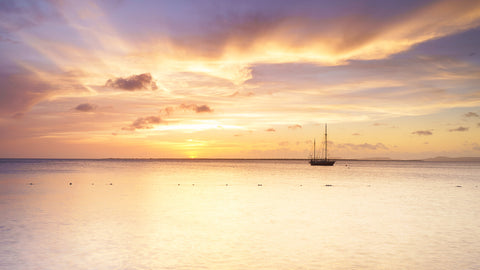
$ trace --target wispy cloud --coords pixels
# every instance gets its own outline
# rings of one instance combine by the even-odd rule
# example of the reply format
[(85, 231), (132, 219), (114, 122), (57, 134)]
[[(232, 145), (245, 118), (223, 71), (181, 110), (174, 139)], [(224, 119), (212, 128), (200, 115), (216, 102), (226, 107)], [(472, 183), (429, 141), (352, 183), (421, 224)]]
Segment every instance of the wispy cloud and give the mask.
[(292, 130), (300, 129), (303, 127), (301, 125), (297, 124), (293, 125), (288, 126), (288, 128)]
[(156, 116), (149, 116), (147, 117), (141, 117), (136, 119), (130, 126), (122, 128), (122, 130), (135, 131), (133, 130), (140, 129), (151, 129), (156, 125), (160, 124), (165, 123), (160, 117)]
[(345, 144), (340, 144), (336, 145), (336, 147), (341, 148), (349, 148), (355, 150), (388, 150), (388, 146), (387, 148), (383, 143), (370, 144), (368, 143), (358, 144), (347, 143)]
[(480, 145), (477, 143), (473, 143), (472, 145), (472, 149), (476, 151), (480, 151)]
[(209, 113), (213, 112), (213, 108), (212, 110), (208, 105), (187, 104), (182, 104), (178, 107), (185, 110), (192, 110), (196, 112), (197, 113)]
[(412, 132), (412, 134), (418, 135), (420, 136), (424, 136), (433, 135), (432, 131), (430, 130), (420, 130)]
[(464, 132), (469, 130), (469, 128), (467, 127), (460, 126), (460, 127), (453, 129), (449, 129), (449, 132)]
[(478, 118), (479, 116), (477, 113), (473, 112), (469, 112), (465, 114), (464, 113), (464, 117), (469, 118)]
[(277, 144), (282, 147), (286, 147), (290, 145), (291, 144), (287, 141), (282, 141)]

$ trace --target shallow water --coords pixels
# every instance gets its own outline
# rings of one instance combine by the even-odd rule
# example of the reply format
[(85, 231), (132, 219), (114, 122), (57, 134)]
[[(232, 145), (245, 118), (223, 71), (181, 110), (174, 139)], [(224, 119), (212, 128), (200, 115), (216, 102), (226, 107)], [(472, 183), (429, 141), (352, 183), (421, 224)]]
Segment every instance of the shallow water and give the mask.
[(0, 160), (0, 269), (480, 269), (480, 163), (403, 162), (389, 161), (338, 161), (334, 167), (310, 167), (306, 161), (233, 160)]

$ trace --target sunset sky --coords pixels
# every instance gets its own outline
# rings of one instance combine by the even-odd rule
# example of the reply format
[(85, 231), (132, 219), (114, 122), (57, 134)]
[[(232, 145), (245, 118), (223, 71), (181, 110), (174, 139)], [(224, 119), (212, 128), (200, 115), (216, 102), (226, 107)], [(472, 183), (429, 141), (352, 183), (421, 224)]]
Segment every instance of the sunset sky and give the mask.
[(480, 0), (424, 1), (258, 1), (201, 1), (74, 1), (0, 0), (0, 157), (15, 158), (310, 158), (314, 138), (322, 140), (324, 123), (328, 123), (330, 156), (337, 158), (385, 157), (403, 159), (425, 158), (439, 156), (480, 156)]

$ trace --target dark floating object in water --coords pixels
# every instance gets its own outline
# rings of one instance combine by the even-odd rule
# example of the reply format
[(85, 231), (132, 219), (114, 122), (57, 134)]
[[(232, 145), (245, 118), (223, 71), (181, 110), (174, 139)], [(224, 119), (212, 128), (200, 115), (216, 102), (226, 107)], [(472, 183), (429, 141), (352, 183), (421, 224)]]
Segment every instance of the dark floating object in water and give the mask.
[(228, 184), (225, 185), (228, 186)]
[(180, 186), (180, 184), (177, 185)]
[(332, 187), (334, 185), (328, 184), (324, 185), (327, 187)]
[(113, 183), (109, 183), (109, 185), (113, 185)]
[(192, 186), (195, 186), (195, 184), (192, 184)]
[(70, 182), (69, 184), (71, 187), (72, 183), (72, 182)]
[(31, 182), (29, 183), (27, 184), (29, 185), (35, 185)]
[(463, 187), (461, 185), (457, 185), (456, 187)]
[(258, 184), (257, 186), (264, 186), (262, 184)]

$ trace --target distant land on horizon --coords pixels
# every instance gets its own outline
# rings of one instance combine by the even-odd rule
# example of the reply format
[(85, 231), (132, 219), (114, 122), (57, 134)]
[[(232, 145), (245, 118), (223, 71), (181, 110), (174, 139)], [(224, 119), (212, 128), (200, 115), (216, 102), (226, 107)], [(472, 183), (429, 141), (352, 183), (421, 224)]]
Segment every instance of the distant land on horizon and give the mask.
[(425, 161), (471, 161), (480, 162), (480, 157), (457, 157), (455, 158), (442, 156), (438, 156), (433, 158), (423, 159)]

